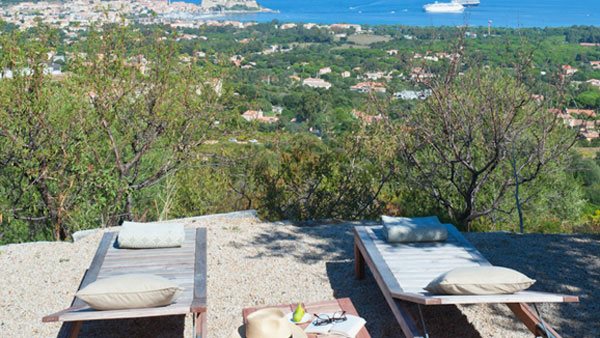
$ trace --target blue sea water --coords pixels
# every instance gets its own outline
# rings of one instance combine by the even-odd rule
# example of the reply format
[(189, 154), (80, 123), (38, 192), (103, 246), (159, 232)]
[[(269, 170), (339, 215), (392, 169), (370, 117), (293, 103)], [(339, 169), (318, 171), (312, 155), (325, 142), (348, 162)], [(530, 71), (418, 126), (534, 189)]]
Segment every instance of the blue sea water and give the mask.
[[(493, 26), (510, 27), (539, 27), (585, 25), (600, 26), (600, 0), (481, 0), (481, 4), (476, 7), (468, 7), (463, 14), (435, 14), (425, 13), (422, 8), (424, 4), (434, 2), (434, 0), (258, 0), (259, 4), (264, 7), (279, 11), (279, 13), (267, 13), (220, 16), (214, 18), (247, 21), (267, 22), (275, 19), (285, 22), (343, 23), (372, 24), (394, 24), (424, 26), (431, 26), (458, 25), (467, 24), (471, 26), (487, 26), (490, 19)], [(197, 4), (199, 0), (183, 0)], [(447, 2), (451, 0), (439, 0), (439, 2)]]

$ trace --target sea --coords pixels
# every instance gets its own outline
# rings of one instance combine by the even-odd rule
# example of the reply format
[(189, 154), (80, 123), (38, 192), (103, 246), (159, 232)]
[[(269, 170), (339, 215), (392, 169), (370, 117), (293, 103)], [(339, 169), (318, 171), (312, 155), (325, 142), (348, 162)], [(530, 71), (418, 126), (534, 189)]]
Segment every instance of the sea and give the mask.
[[(552, 27), (582, 25), (600, 26), (600, 0), (481, 0), (480, 6), (468, 7), (462, 14), (433, 14), (424, 12), (423, 5), (434, 2), (434, 0), (257, 0), (261, 6), (278, 11), (277, 13), (238, 14), (232, 15), (213, 15), (202, 18), (210, 19), (267, 22), (274, 20), (285, 22), (307, 22), (327, 24), (334, 23), (348, 23), (378, 25), (444, 26), (458, 26), (456, 25), (511, 27)], [(187, 2), (198, 3), (198, 0), (183, 0)], [(447, 2), (451, 0), (439, 0), (439, 2)]]

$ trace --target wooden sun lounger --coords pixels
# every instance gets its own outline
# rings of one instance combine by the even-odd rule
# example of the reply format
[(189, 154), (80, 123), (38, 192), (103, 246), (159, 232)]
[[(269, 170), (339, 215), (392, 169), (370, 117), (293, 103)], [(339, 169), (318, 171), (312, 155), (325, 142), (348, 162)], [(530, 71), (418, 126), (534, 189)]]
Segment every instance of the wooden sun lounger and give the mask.
[(547, 323), (542, 321), (527, 304), (538, 303), (579, 302), (579, 297), (541, 292), (526, 291), (505, 295), (434, 295), (423, 289), (431, 280), (443, 273), (457, 267), (491, 265), (466, 239), (453, 225), (447, 224), (448, 232), (448, 240), (441, 242), (390, 244), (385, 241), (382, 226), (358, 226), (354, 228), (355, 238), (355, 272), (358, 279), (364, 278), (364, 265), (368, 265), (386, 300), (407, 338), (426, 337), (417, 326), (407, 310), (408, 303), (415, 303), (419, 305), (433, 305), (499, 303), (505, 303), (535, 336), (548, 336), (561, 337)]
[(117, 232), (109, 232), (105, 233), (89, 268), (86, 272), (80, 285), (80, 289), (99, 279), (127, 273), (145, 273), (159, 275), (177, 283), (185, 290), (173, 304), (163, 307), (136, 309), (98, 311), (90, 308), (78, 298), (74, 298), (70, 307), (64, 310), (44, 317), (42, 322), (53, 322), (60, 321), (65, 322), (58, 336), (76, 337), (84, 321), (181, 315), (192, 313), (194, 322), (194, 334), (196, 338), (206, 338), (206, 312), (207, 308), (206, 285), (206, 247), (207, 233), (206, 228), (186, 228), (186, 237), (183, 245), (178, 248), (138, 249), (133, 250), (125, 249), (117, 249), (116, 244)]

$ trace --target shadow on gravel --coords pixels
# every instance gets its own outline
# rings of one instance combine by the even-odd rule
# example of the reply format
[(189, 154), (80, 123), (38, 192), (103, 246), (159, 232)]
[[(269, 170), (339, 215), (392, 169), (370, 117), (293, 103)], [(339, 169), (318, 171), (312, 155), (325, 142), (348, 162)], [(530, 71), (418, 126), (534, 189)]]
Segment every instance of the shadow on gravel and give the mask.
[[(92, 321), (85, 322), (82, 327), (78, 337), (83, 338), (130, 338), (134, 337), (179, 338), (184, 337), (185, 325), (185, 316), (165, 316), (161, 317), (142, 318), (132, 319)], [(58, 337), (68, 337), (69, 324), (64, 324), (59, 332)]]
[[(264, 257), (293, 257), (299, 261), (310, 264), (325, 259), (332, 260), (343, 259), (352, 259), (353, 255), (352, 240), (353, 242), (352, 224), (345, 223), (327, 225), (294, 227), (295, 233), (291, 234), (283, 229), (273, 228), (276, 229), (269, 233), (264, 233), (256, 236), (249, 242), (266, 248), (261, 253), (248, 258), (260, 259)], [(310, 247), (300, 239), (305, 236), (321, 240), (319, 244), (310, 244)]]
[[(549, 235), (535, 234), (519, 235), (503, 233), (467, 233), (466, 236), (492, 264), (516, 269), (537, 280), (532, 290), (580, 296), (580, 303), (560, 304), (544, 304), (539, 307), (543, 317), (564, 337), (600, 337), (600, 257), (600, 236), (588, 235)], [(368, 320), (367, 326), (373, 337), (402, 337), (400, 329), (371, 274), (365, 280), (355, 281), (353, 274), (353, 225), (366, 224), (358, 222), (321, 226), (311, 226), (295, 227), (293, 233), (275, 228), (271, 233), (262, 233), (249, 241), (267, 249), (250, 258), (260, 259), (266, 257), (292, 256), (299, 261), (309, 264), (323, 260), (327, 261), (327, 273), (336, 297), (351, 297), (358, 311)], [(424, 307), (424, 314), (432, 337), (480, 337), (477, 332), (458, 308), (451, 306), (437, 307)], [(526, 329), (522, 323), (509, 319), (489, 324), (500, 325), (505, 330), (523, 335)], [(514, 318), (513, 314), (503, 305), (490, 306), (492, 315)], [(302, 236), (318, 240), (318, 244), (308, 245), (302, 242)]]
[[(588, 235), (553, 235), (531, 234), (522, 235), (503, 233), (467, 233), (468, 238), (492, 264), (512, 268), (517, 270), (538, 281), (531, 288), (532, 290), (580, 296), (580, 303), (546, 304), (539, 306), (542, 316), (556, 329), (558, 333), (566, 337), (600, 337), (600, 236)], [(502, 316), (504, 309), (494, 308), (495, 312)]]

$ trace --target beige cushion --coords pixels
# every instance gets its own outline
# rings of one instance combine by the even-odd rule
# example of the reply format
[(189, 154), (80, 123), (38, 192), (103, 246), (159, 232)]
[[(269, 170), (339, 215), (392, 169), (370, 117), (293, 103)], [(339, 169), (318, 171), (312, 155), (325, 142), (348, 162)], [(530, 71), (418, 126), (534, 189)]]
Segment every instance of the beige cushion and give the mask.
[(159, 276), (147, 274), (126, 274), (98, 280), (90, 284), (81, 290), (77, 292), (76, 296), (86, 303), (92, 308), (98, 310), (110, 310), (140, 308), (155, 307), (169, 305), (180, 295), (183, 290), (175, 283)]
[(425, 289), (430, 292), (436, 294), (469, 295), (504, 294), (509, 294), (524, 290), (536, 282), (519, 272), (508, 268), (489, 266), (478, 266), (474, 267), (466, 267), (453, 269), (441, 275), (433, 280)]
[(185, 234), (184, 225), (180, 223), (146, 223), (124, 222), (121, 230), (118, 236), (118, 244), (120, 248), (140, 249), (149, 248), (157, 248), (180, 247), (183, 243), (185, 239)]
[(391, 243), (420, 242), (443, 241), (447, 239), (448, 235), (446, 226), (440, 223), (436, 216), (415, 218), (381, 216), (384, 227), (384, 231), (387, 241)]

